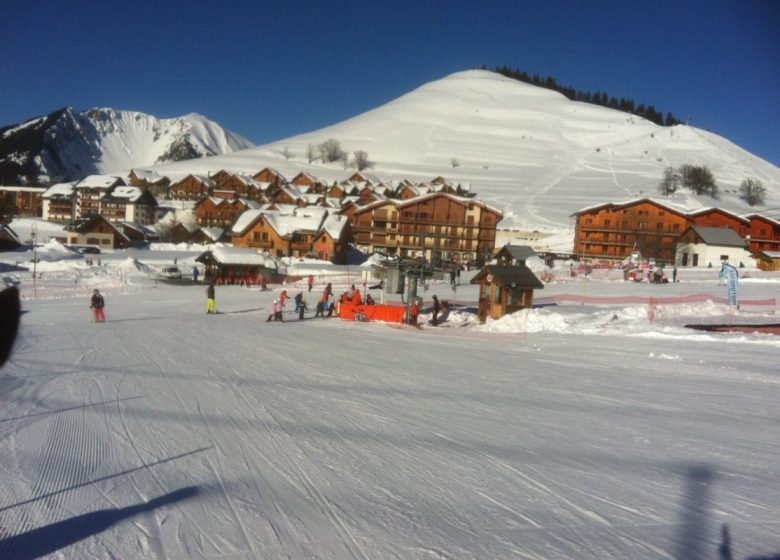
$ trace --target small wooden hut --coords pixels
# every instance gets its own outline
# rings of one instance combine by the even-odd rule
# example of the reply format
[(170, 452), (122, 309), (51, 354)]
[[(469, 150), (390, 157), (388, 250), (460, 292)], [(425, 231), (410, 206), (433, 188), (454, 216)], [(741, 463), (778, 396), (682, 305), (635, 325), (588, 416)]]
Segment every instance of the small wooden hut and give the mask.
[(480, 321), (484, 323), (489, 315), (493, 320), (523, 308), (528, 308), (532, 306), (534, 289), (544, 289), (543, 284), (525, 264), (520, 263), (515, 265), (490, 265), (486, 266), (472, 278), (471, 283), (480, 285), (478, 315)]

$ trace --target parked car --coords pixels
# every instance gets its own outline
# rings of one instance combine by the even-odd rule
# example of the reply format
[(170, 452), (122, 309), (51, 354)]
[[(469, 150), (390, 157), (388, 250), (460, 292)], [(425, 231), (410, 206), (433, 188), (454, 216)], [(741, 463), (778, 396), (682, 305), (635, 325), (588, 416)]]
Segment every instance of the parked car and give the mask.
[(168, 266), (164, 268), (160, 274), (161, 278), (172, 279), (182, 279), (182, 274), (180, 270), (177, 266)]

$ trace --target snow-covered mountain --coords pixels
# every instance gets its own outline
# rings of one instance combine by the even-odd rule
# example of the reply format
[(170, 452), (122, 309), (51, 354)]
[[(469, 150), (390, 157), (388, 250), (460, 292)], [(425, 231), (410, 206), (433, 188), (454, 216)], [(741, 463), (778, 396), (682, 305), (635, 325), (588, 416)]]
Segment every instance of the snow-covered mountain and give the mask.
[[(160, 173), (207, 172), (222, 169), (253, 173), (268, 165), (290, 176), (304, 170), (326, 180), (343, 179), (351, 173), (340, 164), (307, 163), (306, 148), (332, 138), (338, 140), (345, 151), (365, 150), (374, 164), (369, 173), (384, 180), (405, 178), (427, 181), (440, 174), (453, 181), (471, 184), (472, 192), (505, 212), (501, 226), (555, 231), (570, 230), (570, 214), (586, 206), (612, 200), (656, 195), (664, 167), (686, 164), (709, 166), (719, 185), (722, 197), (718, 201), (681, 192), (667, 200), (691, 208), (716, 205), (738, 212), (755, 211), (738, 198), (736, 191), (743, 178), (759, 178), (768, 190), (767, 207), (780, 207), (780, 169), (719, 136), (690, 126), (661, 127), (642, 118), (600, 106), (571, 101), (560, 94), (483, 70), (463, 71), (432, 82), (378, 108), (329, 127), (251, 149), (212, 158), (158, 166)], [(293, 154), (288, 160), (282, 153), (286, 149)]]
[(132, 168), (226, 153), (253, 147), (252, 143), (200, 115), (193, 114), (171, 119), (163, 119), (137, 112), (116, 110), (108, 108), (95, 108), (82, 112), (65, 107), (46, 116), (32, 119), (22, 124), (0, 128), (0, 177), (6, 185), (35, 176), (41, 181), (72, 180), (91, 174), (115, 173)]

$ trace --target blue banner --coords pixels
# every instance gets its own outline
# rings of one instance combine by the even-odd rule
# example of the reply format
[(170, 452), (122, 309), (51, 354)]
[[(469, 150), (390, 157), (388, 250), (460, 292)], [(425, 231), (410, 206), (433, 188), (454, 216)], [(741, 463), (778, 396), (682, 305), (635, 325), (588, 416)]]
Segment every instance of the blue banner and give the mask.
[(726, 277), (727, 298), (729, 306), (734, 307), (738, 307), (738, 280), (739, 276), (738, 271), (735, 267), (724, 262), (722, 265), (721, 273)]

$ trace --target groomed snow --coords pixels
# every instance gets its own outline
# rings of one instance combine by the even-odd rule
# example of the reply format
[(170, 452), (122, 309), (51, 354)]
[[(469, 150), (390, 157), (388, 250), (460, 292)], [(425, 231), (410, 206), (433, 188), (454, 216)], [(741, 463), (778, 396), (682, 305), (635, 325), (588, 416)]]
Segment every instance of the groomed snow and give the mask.
[[(174, 260), (187, 272), (198, 252), (166, 250), (101, 253), (102, 267), (69, 260), (50, 261), (33, 288), (25, 253), (0, 254), (4, 277), (21, 282), (24, 314), (13, 357), (0, 372), (3, 409), (0, 419), (0, 558), (111, 558), (468, 559), (516, 558), (641, 559), (775, 557), (780, 551), (778, 465), (780, 461), (780, 337), (755, 334), (709, 334), (686, 330), (683, 324), (699, 322), (776, 322), (775, 307), (747, 305), (732, 315), (722, 304), (659, 306), (651, 323), (644, 305), (546, 304), (479, 326), (474, 317), (475, 288), (464, 284), (455, 292), (439, 281), (421, 291), (427, 305), (433, 292), (453, 305), (447, 322), (435, 329), (293, 317), (288, 308), (285, 324), (265, 322), (271, 301), (281, 290), (217, 286), (217, 315), (206, 315), (204, 285), (155, 283), (156, 270)], [(627, 296), (726, 295), (714, 271), (680, 272), (681, 282), (662, 286), (628, 283), (594, 275), (588, 280), (566, 278), (566, 264), (537, 296), (540, 302), (560, 294)], [(329, 280), (338, 292), (361, 279), (361, 270), (306, 261), (288, 266), (317, 277), (310, 306)], [(777, 297), (777, 279), (752, 271), (741, 287), (742, 298), (756, 300)], [(106, 324), (91, 323), (88, 297), (95, 286), (106, 296)], [(304, 280), (286, 287), (290, 294), (306, 287)], [(725, 538), (731, 556), (719, 554)]]

